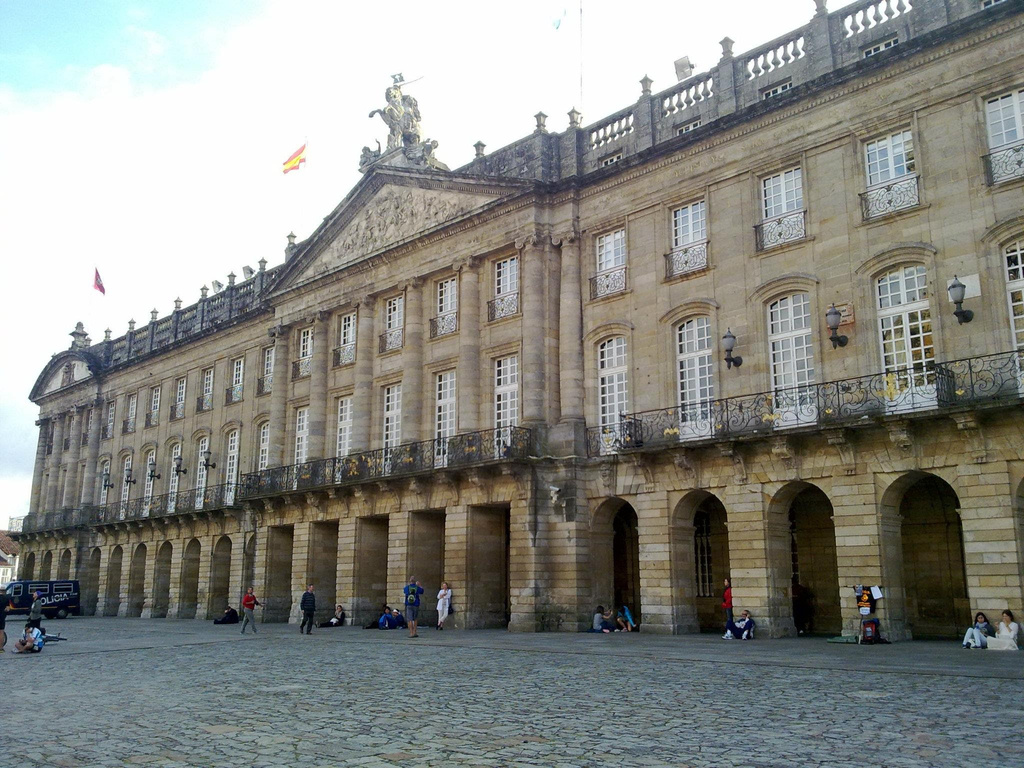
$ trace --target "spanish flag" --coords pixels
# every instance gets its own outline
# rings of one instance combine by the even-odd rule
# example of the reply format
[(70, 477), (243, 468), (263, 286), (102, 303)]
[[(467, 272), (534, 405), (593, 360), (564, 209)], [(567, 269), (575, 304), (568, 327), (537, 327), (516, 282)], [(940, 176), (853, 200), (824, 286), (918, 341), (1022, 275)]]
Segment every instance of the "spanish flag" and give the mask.
[(287, 174), (290, 171), (298, 169), (303, 164), (306, 162), (306, 144), (303, 144), (300, 148), (291, 155), (283, 164), (283, 173)]

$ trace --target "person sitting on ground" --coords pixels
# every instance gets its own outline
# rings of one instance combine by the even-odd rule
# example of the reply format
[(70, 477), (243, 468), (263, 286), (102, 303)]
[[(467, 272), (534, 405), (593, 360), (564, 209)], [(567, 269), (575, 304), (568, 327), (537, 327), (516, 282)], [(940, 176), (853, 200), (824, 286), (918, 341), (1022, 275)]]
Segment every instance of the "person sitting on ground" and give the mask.
[(604, 618), (605, 612), (604, 606), (598, 605), (593, 616), (592, 627), (586, 631), (593, 633), (608, 633), (612, 631), (612, 627), (606, 627)]
[(37, 653), (42, 651), (44, 644), (44, 639), (43, 634), (40, 629), (35, 627), (30, 622), (25, 624), (23, 637), (16, 641), (13, 649), (15, 653)]
[(619, 629), (628, 632), (632, 631), (636, 628), (636, 624), (627, 605), (622, 605), (616, 616), (616, 622)]
[(318, 624), (319, 628), (339, 627), (344, 625), (346, 615), (342, 605), (338, 604), (333, 616), (329, 620)]
[(395, 622), (397, 628), (405, 628), (408, 626), (408, 622), (405, 616), (401, 613), (399, 609), (392, 609), (392, 616)]
[(386, 603), (381, 606), (378, 617), (371, 619), (364, 627), (364, 629), (379, 629), (379, 619), (383, 614), (389, 610), (389, 608)]
[(398, 625), (393, 614), (397, 613), (388, 606), (386, 606), (384, 611), (378, 621), (378, 628), (382, 630), (386, 630), (398, 628)]
[(224, 612), (222, 616), (214, 620), (214, 624), (235, 624), (239, 623), (239, 615), (236, 609), (229, 606)]
[(972, 627), (968, 629), (964, 636), (962, 645), (963, 649), (976, 648), (986, 649), (988, 646), (988, 642), (987, 638), (995, 636), (995, 632), (988, 620), (986, 615), (982, 611), (975, 614), (975, 622)]
[(988, 649), (995, 650), (1018, 650), (1019, 625), (1015, 621), (1012, 611), (1008, 609), (1003, 612), (995, 637), (987, 639)]
[(750, 640), (754, 639), (755, 624), (748, 610), (743, 610), (739, 620), (735, 621), (728, 621), (726, 627), (726, 632), (723, 636), (723, 639), (735, 639)]

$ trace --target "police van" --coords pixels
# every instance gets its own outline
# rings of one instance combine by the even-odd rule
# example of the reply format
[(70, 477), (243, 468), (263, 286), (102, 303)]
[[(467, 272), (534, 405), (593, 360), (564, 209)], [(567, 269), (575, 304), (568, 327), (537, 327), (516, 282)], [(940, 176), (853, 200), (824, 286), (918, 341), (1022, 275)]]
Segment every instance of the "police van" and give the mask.
[(34, 593), (39, 591), (43, 607), (43, 615), (47, 618), (65, 618), (70, 615), (81, 615), (80, 590), (79, 580), (38, 581), (21, 580), (7, 583), (2, 600), (8, 605), (8, 616), (16, 614), (28, 614), (34, 599)]

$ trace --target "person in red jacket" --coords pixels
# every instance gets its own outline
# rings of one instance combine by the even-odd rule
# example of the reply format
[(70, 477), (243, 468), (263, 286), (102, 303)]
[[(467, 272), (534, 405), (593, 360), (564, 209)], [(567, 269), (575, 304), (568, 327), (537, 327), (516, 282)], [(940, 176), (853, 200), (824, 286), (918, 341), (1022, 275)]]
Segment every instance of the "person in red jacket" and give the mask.
[[(724, 592), (722, 606), (725, 610), (727, 626), (733, 622), (733, 605), (731, 587), (731, 583), (729, 578), (724, 578)], [(722, 637), (726, 637), (730, 634), (727, 629), (726, 635)]]
[(253, 613), (255, 607), (262, 604), (255, 598), (254, 591), (254, 587), (250, 586), (242, 599), (243, 617), (241, 629), (241, 634), (244, 634), (247, 624), (252, 624), (252, 629), (254, 635), (257, 631)]

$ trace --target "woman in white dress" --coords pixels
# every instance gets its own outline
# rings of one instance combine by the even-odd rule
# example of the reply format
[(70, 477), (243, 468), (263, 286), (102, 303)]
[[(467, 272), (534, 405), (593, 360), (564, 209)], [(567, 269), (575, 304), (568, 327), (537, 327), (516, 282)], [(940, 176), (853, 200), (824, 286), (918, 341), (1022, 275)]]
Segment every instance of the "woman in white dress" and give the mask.
[(1018, 650), (1019, 625), (1015, 621), (1012, 611), (1007, 610), (1002, 613), (1002, 619), (998, 626), (996, 636), (992, 638), (988, 638), (988, 648), (991, 650)]
[(437, 609), (438, 617), (437, 630), (443, 630), (443, 625), (450, 611), (452, 593), (449, 584), (445, 580), (442, 584), (437, 596)]

